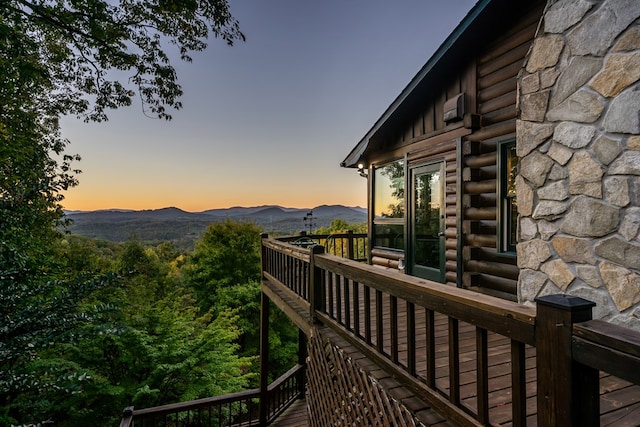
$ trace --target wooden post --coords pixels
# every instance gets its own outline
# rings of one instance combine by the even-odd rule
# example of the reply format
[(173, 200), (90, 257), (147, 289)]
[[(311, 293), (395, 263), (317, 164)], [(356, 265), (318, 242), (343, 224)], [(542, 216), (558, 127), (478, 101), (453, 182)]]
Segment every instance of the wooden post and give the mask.
[(312, 323), (317, 323), (318, 321), (315, 314), (316, 310), (323, 312), (325, 311), (325, 306), (324, 289), (322, 285), (322, 271), (315, 267), (315, 254), (324, 254), (324, 247), (320, 245), (315, 245), (310, 248), (309, 285), (310, 289), (309, 290), (310, 316)]
[[(269, 333), (270, 301), (268, 297), (265, 293), (261, 292), (261, 305), (260, 328), (260, 375), (259, 379), (260, 395), (259, 413), (260, 425), (267, 425), (269, 400), (268, 392), (269, 368)], [(261, 280), (263, 277), (263, 272), (267, 270), (266, 250), (262, 243), (262, 239), (268, 239), (268, 233), (261, 233)]]
[(351, 260), (355, 259), (354, 258), (354, 238), (353, 234), (354, 234), (352, 230), (348, 230), (346, 231), (347, 237), (347, 258)]
[(572, 350), (572, 331), (574, 323), (590, 320), (595, 303), (578, 297), (565, 295), (549, 295), (536, 298), (537, 308), (536, 331), (537, 395), (537, 424), (541, 426), (573, 426), (599, 425), (599, 379), (597, 370), (583, 366), (573, 361)]
[(266, 233), (262, 233), (260, 234), (261, 242), (260, 258), (261, 262), (261, 271), (260, 275), (261, 279), (263, 276), (263, 272), (267, 270), (266, 259), (266, 249), (263, 244), (263, 240), (268, 238), (268, 234)]
[(261, 309), (260, 332), (260, 402), (259, 409), (260, 425), (267, 426), (269, 401), (268, 390), (268, 381), (269, 337), (269, 317), (270, 301), (267, 295), (262, 292), (261, 295)]

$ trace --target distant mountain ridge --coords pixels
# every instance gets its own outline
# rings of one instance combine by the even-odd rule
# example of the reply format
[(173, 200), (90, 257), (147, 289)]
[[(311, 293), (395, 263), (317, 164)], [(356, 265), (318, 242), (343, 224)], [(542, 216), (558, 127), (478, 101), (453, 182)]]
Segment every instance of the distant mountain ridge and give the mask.
[[(276, 205), (264, 205), (251, 207), (236, 206), (231, 208), (211, 209), (200, 212), (188, 212), (175, 207), (147, 210), (110, 209), (93, 211), (67, 211), (66, 215), (73, 223), (67, 228), (71, 233), (110, 241), (121, 242), (134, 238), (144, 242), (155, 243), (170, 241), (181, 247), (189, 247), (206, 229), (209, 224), (229, 218), (239, 221), (247, 221), (257, 224), (266, 232), (273, 235), (292, 235), (304, 230), (308, 231), (310, 223), (312, 230), (322, 227), (328, 227), (334, 219), (342, 219), (351, 224), (366, 222), (367, 214), (366, 208), (337, 205), (323, 205), (312, 208), (288, 208)], [(311, 211), (312, 220), (303, 219)]]

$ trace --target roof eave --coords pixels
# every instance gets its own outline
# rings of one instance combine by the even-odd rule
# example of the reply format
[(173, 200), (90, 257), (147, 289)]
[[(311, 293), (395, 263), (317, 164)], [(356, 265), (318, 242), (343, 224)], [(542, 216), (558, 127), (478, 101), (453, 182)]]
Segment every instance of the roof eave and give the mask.
[(493, 0), (480, 0), (475, 5), (446, 39), (416, 75), (396, 98), (377, 121), (340, 164), (340, 166), (352, 168), (357, 167), (371, 140), (380, 130), (383, 126), (396, 112), (418, 85), (425, 81), (430, 74), (435, 70), (440, 62), (452, 49), (470, 26)]

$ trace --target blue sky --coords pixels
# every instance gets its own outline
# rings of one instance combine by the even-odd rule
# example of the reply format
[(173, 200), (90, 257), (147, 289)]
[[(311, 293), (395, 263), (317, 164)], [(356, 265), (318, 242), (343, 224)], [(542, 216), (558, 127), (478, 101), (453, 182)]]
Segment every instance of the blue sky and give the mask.
[(86, 124), (74, 118), (65, 118), (62, 124), (64, 136), (71, 140), (69, 152), (81, 154), (79, 186), (66, 192), (65, 208), (75, 210), (118, 208), (149, 209), (174, 206), (193, 212), (213, 208), (270, 204), (307, 208), (323, 204), (366, 205), (366, 181), (353, 170), (339, 167), (340, 163), (472, 7), (476, 0), (326, 0), (313, 2), (300, 0), (231, 0), (231, 9), (247, 39), (229, 48), (222, 40), (211, 39), (207, 50), (193, 55), (193, 63), (173, 62), (184, 90), (183, 109), (173, 112), (173, 120), (168, 122), (146, 118), (138, 105), (110, 113), (110, 122)]

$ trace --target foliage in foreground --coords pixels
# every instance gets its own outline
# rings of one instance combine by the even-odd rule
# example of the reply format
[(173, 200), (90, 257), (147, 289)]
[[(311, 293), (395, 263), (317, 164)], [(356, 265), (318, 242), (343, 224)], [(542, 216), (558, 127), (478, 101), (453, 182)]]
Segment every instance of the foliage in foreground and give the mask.
[[(88, 262), (65, 251), (58, 229), (63, 223), (62, 192), (76, 185), (78, 171), (72, 167), (80, 156), (66, 154), (68, 141), (61, 137), (59, 122), (61, 116), (74, 115), (90, 120), (107, 120), (106, 110), (131, 105), (133, 97), (140, 96), (145, 114), (166, 119), (171, 117), (166, 108), (180, 108), (181, 91), (175, 71), (161, 42), (173, 43), (183, 60), (190, 61), (190, 52), (203, 50), (210, 33), (230, 43), (244, 38), (229, 12), (227, 0), (115, 0), (65, 1), (51, 0), (2, 0), (0, 4), (0, 300), (0, 424), (38, 422), (53, 419), (60, 425), (88, 425), (78, 420), (85, 416), (95, 425), (102, 403), (92, 403), (96, 396), (122, 397), (123, 383), (114, 382), (84, 357), (92, 353), (82, 347), (91, 339), (114, 339), (114, 349), (129, 334), (154, 337), (148, 341), (149, 360), (170, 370), (172, 360), (152, 359), (157, 354), (168, 354), (159, 339), (172, 336), (171, 330), (150, 332), (127, 316), (125, 299), (118, 299), (119, 292), (131, 284), (129, 275), (117, 280), (112, 267), (72, 269)], [(193, 343), (180, 343), (194, 346), (219, 329), (229, 330), (222, 314), (215, 318), (188, 309), (189, 316), (175, 320), (193, 329)], [(169, 290), (148, 302), (163, 313), (176, 311), (176, 307), (162, 306), (161, 301), (169, 296)], [(108, 346), (100, 344), (96, 359), (109, 360)], [(191, 395), (190, 388), (175, 386), (175, 394)], [(176, 301), (188, 301), (189, 294), (173, 295)], [(233, 332), (224, 336), (223, 341), (234, 341)]]
[[(201, 310), (199, 303), (182, 283), (181, 274), (183, 256), (165, 245), (150, 249), (134, 241), (121, 245), (103, 245), (89, 239), (68, 238), (60, 243), (58, 255), (68, 269), (61, 269), (68, 280), (76, 280), (87, 272), (119, 271), (118, 275), (101, 273), (110, 281), (87, 289), (76, 305), (59, 307), (81, 320), (72, 324), (67, 322), (64, 334), (49, 335), (46, 343), (36, 346), (37, 340), (22, 341), (7, 350), (8, 355), (17, 359), (9, 370), (3, 365), (2, 373), (13, 375), (14, 382), (5, 381), (1, 390), (3, 423), (35, 423), (50, 420), (61, 426), (114, 425), (125, 406), (146, 407), (229, 393), (246, 389), (254, 380), (251, 371), (255, 358), (240, 355), (239, 325), (249, 322), (240, 318), (237, 310), (220, 306), (213, 310)], [(33, 310), (27, 317), (34, 325), (43, 309), (42, 305), (32, 304)], [(18, 344), (32, 349), (26, 358)]]

